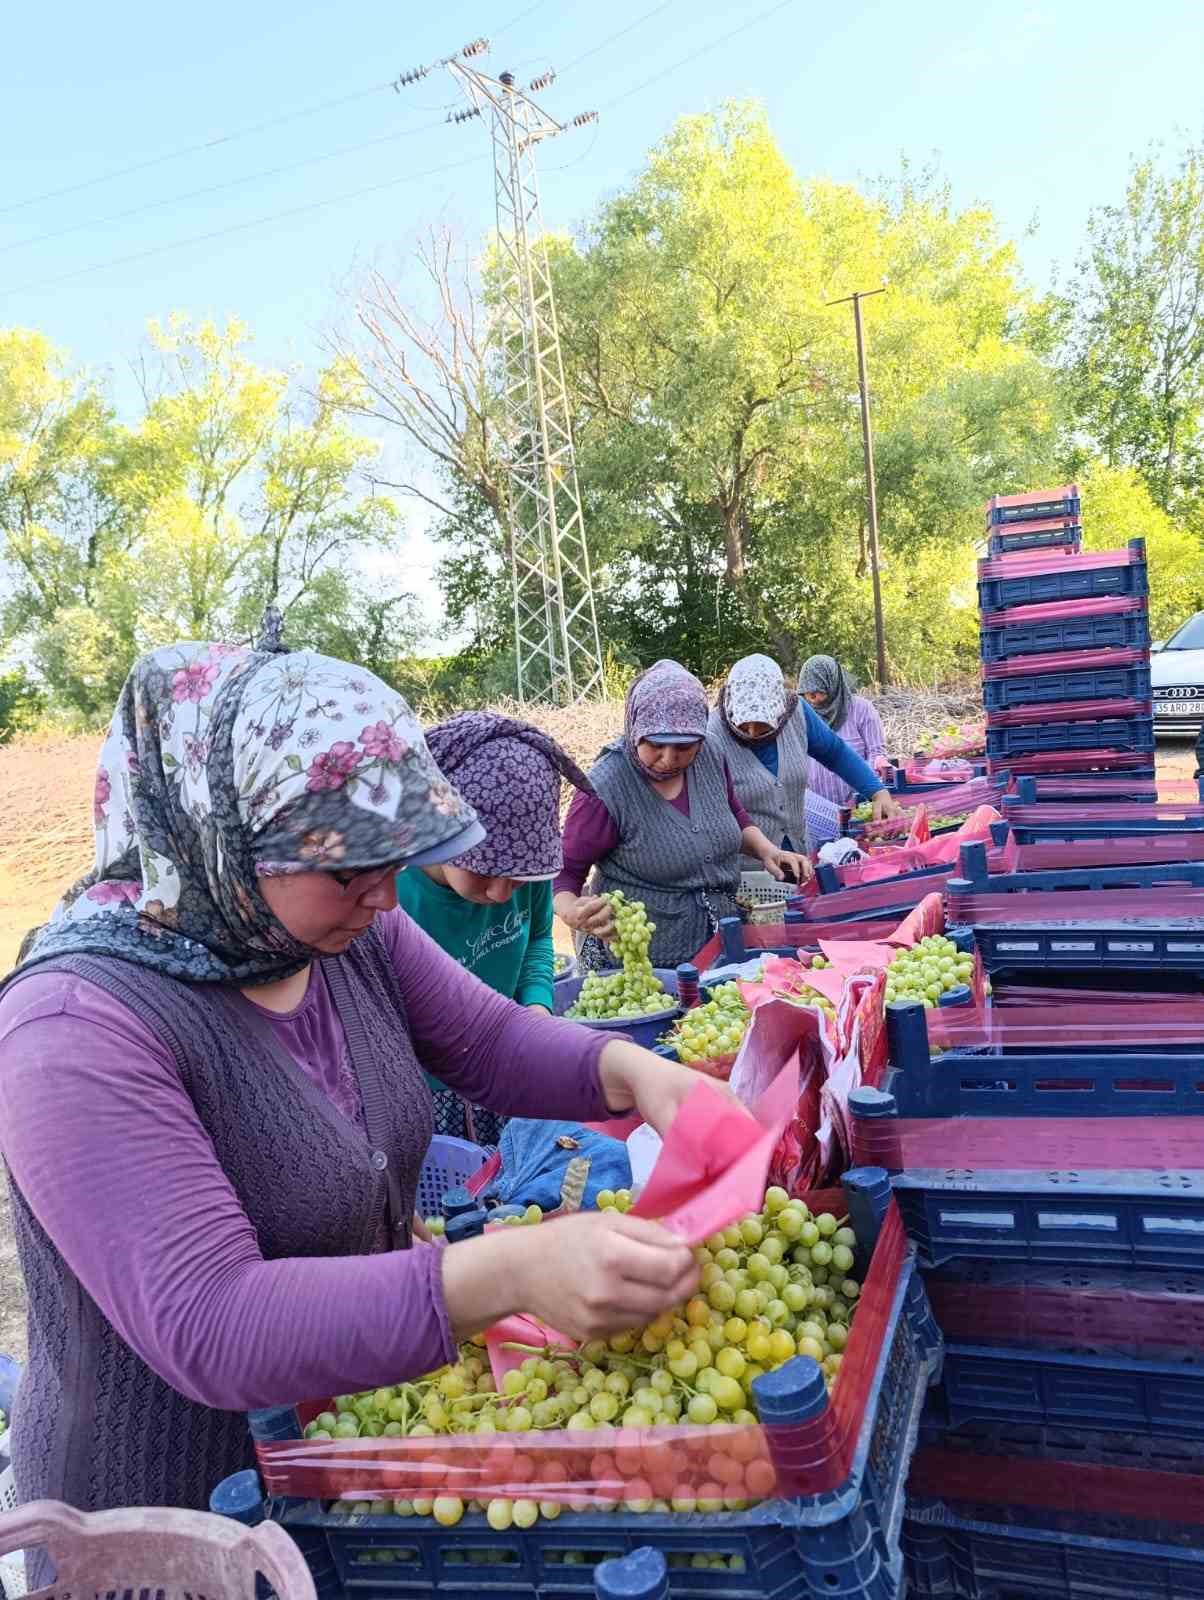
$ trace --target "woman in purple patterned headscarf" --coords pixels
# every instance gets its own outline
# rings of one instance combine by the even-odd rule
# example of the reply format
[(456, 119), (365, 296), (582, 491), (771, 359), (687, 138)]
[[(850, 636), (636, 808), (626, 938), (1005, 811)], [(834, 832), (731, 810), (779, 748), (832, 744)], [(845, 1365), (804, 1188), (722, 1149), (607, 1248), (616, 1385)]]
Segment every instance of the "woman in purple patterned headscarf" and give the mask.
[[(779, 879), (803, 880), (812, 871), (805, 857), (778, 847), (756, 826), (737, 798), (722, 750), (708, 735), (709, 704), (702, 683), (677, 662), (662, 659), (636, 679), (627, 697), (623, 738), (605, 749), (589, 776), (594, 793), (575, 796), (566, 819), (564, 838), (565, 866), (555, 884), (557, 913), (580, 937), (581, 961), (595, 967), (615, 964), (606, 942), (613, 932), (613, 913), (602, 893), (621, 889), (629, 899), (643, 903), (655, 924), (650, 953), (654, 966), (665, 968), (693, 959), (725, 915), (735, 914), (742, 851)], [(593, 891), (586, 890), (592, 872)]]
[[(485, 839), (452, 861), (398, 874), (397, 888), (400, 905), (451, 957), (495, 990), (525, 1006), (551, 1013), (554, 969), (552, 880), (563, 864), (560, 828), (560, 794), (562, 777), (581, 790), (590, 789), (586, 777), (554, 740), (533, 725), (491, 712), (465, 712), (430, 730), (426, 741), (442, 774), (476, 812), (485, 830)], [(466, 1108), (460, 1097), (432, 1079), (438, 1131), (496, 1144), (505, 1120), (488, 1111)]]

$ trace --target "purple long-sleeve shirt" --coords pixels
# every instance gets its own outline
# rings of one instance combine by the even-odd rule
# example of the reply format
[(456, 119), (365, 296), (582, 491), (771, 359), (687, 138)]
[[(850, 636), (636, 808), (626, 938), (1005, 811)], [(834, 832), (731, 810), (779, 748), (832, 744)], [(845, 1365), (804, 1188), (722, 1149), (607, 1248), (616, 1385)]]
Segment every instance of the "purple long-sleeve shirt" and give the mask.
[[(443, 1297), (440, 1248), (425, 1246), (368, 1256), (263, 1260), (250, 1224), (191, 1104), (167, 1046), (122, 1004), (74, 974), (34, 973), (0, 997), (0, 1146), (22, 1194), (76, 1276), (117, 1331), (151, 1368), (189, 1399), (224, 1409), (240, 1409), (379, 1386), (454, 1360), (455, 1345)], [(472, 1103), (512, 1115), (595, 1120), (608, 1115), (597, 1072), (606, 1036), (522, 1008), (485, 987), (446, 955), (399, 910), (377, 920), (402, 987), (416, 1053), (425, 1068)], [(359, 1099), (336, 1011), (316, 967), (304, 1003), (288, 1016), (263, 1012), (283, 1045), (346, 1115), (356, 1115)]]
[[(847, 717), (836, 733), (872, 769), (885, 760), (886, 749), (883, 725), (875, 706), (861, 695), (852, 695), (849, 700)], [(844, 778), (812, 757), (808, 763), (808, 792), (832, 802), (837, 808), (856, 803), (857, 792)]]
[[(603, 801), (594, 794), (578, 791), (570, 804), (563, 828), (563, 868), (553, 884), (555, 894), (564, 890), (580, 895), (596, 863), (610, 854), (620, 842), (619, 828)], [(725, 763), (724, 769), (729, 807), (741, 830), (751, 825), (752, 819), (736, 795), (730, 772)], [(676, 798), (665, 801), (686, 816), (690, 815), (689, 787), (685, 783)]]

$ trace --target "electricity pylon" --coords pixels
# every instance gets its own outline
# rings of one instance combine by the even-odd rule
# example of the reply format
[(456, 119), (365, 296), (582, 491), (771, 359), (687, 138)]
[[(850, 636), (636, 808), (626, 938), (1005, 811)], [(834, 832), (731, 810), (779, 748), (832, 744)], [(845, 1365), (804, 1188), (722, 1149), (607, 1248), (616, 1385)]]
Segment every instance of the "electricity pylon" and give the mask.
[(499, 276), (498, 303), (502, 414), (501, 431), (510, 485), (508, 513), (518, 701), (567, 704), (601, 693), (603, 665), (554, 296), (541, 213), (535, 152), (544, 139), (595, 120), (596, 113), (584, 113), (561, 125), (529, 98), (553, 80), (548, 73), (521, 91), (509, 72), (494, 80), (467, 63), (486, 46), (479, 42), (443, 62), (470, 98), (471, 110), (451, 114), (449, 121), (488, 114), (494, 158)]

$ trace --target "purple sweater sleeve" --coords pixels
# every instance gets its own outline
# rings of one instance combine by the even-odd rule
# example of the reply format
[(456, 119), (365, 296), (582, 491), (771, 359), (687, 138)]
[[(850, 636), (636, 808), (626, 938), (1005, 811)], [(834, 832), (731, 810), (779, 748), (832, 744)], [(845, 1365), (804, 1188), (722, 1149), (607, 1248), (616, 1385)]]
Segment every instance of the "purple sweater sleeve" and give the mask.
[[(418, 1376), (454, 1358), (455, 1347), (442, 1294), (441, 1250), (430, 1245), (369, 1256), (263, 1259), (253, 1230), (180, 1081), (168, 1048), (118, 1001), (70, 974), (31, 974), (0, 1000), (0, 1144), (16, 1184), (77, 1278), (126, 1342), (177, 1391), (202, 1404), (233, 1410), (327, 1396)], [(418, 1054), (440, 1077), (489, 1105), (593, 1119), (606, 1113), (596, 1074), (604, 1036), (522, 1011), (465, 974), (399, 913), (382, 928), (402, 976)]]
[(534, 1012), (493, 991), (453, 960), (399, 908), (377, 922), (399, 978), (415, 1049), (424, 1068), (471, 1103), (509, 1115), (547, 1119), (603, 1120), (610, 1115), (598, 1079), (598, 1061), (607, 1042), (614, 1036)]

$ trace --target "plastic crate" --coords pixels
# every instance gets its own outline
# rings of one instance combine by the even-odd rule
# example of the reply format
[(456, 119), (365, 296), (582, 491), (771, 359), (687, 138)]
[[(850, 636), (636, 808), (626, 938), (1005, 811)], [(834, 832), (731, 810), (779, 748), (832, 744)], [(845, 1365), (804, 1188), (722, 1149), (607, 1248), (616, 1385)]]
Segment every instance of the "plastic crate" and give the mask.
[(452, 1136), (435, 1135), (432, 1139), (420, 1173), (416, 1204), (423, 1217), (439, 1215), (444, 1194), (448, 1189), (463, 1185), (481, 1169), (489, 1159), (488, 1152), (475, 1143)]
[(1106, 750), (1111, 752), (1153, 755), (1155, 744), (1152, 713), (1137, 716), (1066, 722), (1033, 723), (1015, 727), (988, 727), (986, 736), (988, 756), (992, 761), (1006, 761), (1010, 758), (1085, 750)]
[[(624, 1035), (634, 1043), (650, 1048), (658, 1041), (672, 1022), (683, 1013), (676, 1002), (677, 988), (677, 969), (654, 969), (654, 973), (664, 986), (669, 1003), (664, 1010), (634, 1019), (610, 1019), (598, 1021), (583, 1019), (573, 1019), (581, 1026)], [(554, 1009), (556, 1015), (563, 1015), (576, 1001), (584, 982), (584, 975), (562, 980), (554, 986)]]
[(1088, 776), (1114, 778), (1121, 774), (1135, 782), (1153, 781), (1157, 775), (1153, 752), (1119, 752), (1111, 750), (1072, 752), (1049, 752), (1027, 756), (1016, 756), (990, 764), (996, 773), (1002, 772), (1014, 781), (1023, 776), (1033, 776), (1071, 779), (1079, 781)]
[(986, 680), (983, 685), (984, 704), (988, 713), (1021, 706), (1098, 699), (1131, 699), (1151, 700), (1150, 669), (1148, 664), (1062, 673), (1052, 672)]
[[(1088, 902), (1079, 902), (1084, 916), (1057, 922), (1025, 922), (1022, 896), (1018, 897), (1014, 923), (975, 926), (975, 943), (989, 972), (1045, 970), (1093, 971), (1101, 968), (1127, 972), (1183, 972), (1204, 976), (1204, 917), (1178, 918), (1160, 923), (1155, 912), (1147, 919), (1129, 921), (1122, 925), (1102, 926), (1089, 920)], [(950, 901), (950, 918), (955, 921), (958, 911), (956, 901)]]
[(910, 1600), (1204, 1600), (1204, 1550), (1131, 1539), (1107, 1539), (1069, 1531), (972, 1519), (939, 1502), (910, 1502), (902, 1536)]
[(1014, 525), (1005, 532), (992, 532), (988, 540), (988, 552), (992, 559), (1009, 554), (1034, 550), (1060, 549), (1076, 554), (1081, 550), (1082, 528), (1078, 522), (1055, 519), (1035, 519), (1032, 523)]
[(58, 1576), (52, 1585), (33, 1591), (38, 1600), (68, 1600), (87, 1595), (152, 1595), (158, 1600), (249, 1600), (258, 1593), (274, 1595), (279, 1600), (317, 1600), (312, 1575), (291, 1541), (273, 1524), (247, 1528), (206, 1512), (162, 1507), (112, 1510), (85, 1514), (61, 1503), (41, 1500), (0, 1515), (0, 1555), (16, 1544), (45, 1549)]
[(986, 502), (986, 521), (989, 528), (1004, 527), (1039, 519), (1064, 518), (1079, 519), (1081, 512), (1081, 499), (1077, 483), (1013, 495), (994, 495)]
[[(1016, 871), (993, 871), (985, 843), (978, 840), (962, 846), (959, 852), (958, 877), (949, 879), (945, 892), (952, 898), (974, 893), (1010, 894), (1033, 891), (1089, 891), (1113, 888), (1150, 887), (1172, 884), (1204, 887), (1204, 840), (1190, 837), (1185, 845), (1173, 836), (1147, 838), (1136, 834), (1129, 849), (1121, 845), (1115, 866), (1089, 860), (1104, 851), (1111, 841), (1093, 838), (1057, 843), (1043, 854), (1062, 853), (1089, 858), (1083, 864), (1041, 868), (1023, 867)], [(958, 922), (966, 920), (961, 914), (953, 913)], [(1123, 860), (1124, 853), (1139, 859)], [(1023, 848), (1035, 851), (1031, 842)], [(1190, 860), (1174, 859), (1181, 854)]]
[(775, 923), (781, 920), (787, 901), (797, 890), (793, 883), (775, 879), (766, 871), (742, 871), (740, 888), (737, 894), (737, 902), (748, 921), (756, 924)]
[(1156, 1268), (1177, 1267), (1197, 1273), (1204, 1269), (1204, 1172), (1107, 1171), (1059, 1172), (913, 1168), (894, 1176), (893, 1183), (905, 1224), (926, 1268), (956, 1261), (993, 1260), (1093, 1266), (1110, 1265)]
[(1143, 540), (1129, 541), (1127, 561), (1112, 553), (1095, 553), (1073, 557), (1054, 554), (1044, 564), (1039, 553), (1026, 559), (1035, 569), (1025, 573), (983, 573), (981, 569), (997, 563), (981, 562), (978, 595), (985, 626), (991, 626), (988, 614), (1021, 606), (1080, 600), (1148, 597), (1148, 577)]
[(1056, 804), (1028, 805), (1018, 796), (1005, 798), (1001, 803), (1002, 819), (992, 826), (992, 836), (997, 844), (1006, 844), (1009, 832), (1019, 845), (1059, 841), (1068, 842), (1096, 839), (1139, 839), (1204, 834), (1204, 815), (1197, 805), (1179, 806), (1157, 803), (1149, 809), (1141, 802), (1136, 815), (1128, 815), (1123, 805), (1112, 797), (1102, 799), (1100, 812), (1093, 811), (1089, 800), (1074, 808)]
[(980, 656), (988, 663), (1031, 655), (1044, 655), (1073, 651), (1107, 649), (1148, 649), (1150, 644), (1148, 613), (1143, 609), (1104, 611), (1091, 616), (1082, 614), (1052, 619), (1001, 622), (988, 615), (983, 617), (980, 634)]
[(1084, 803), (1107, 802), (1129, 805), (1138, 804), (1156, 804), (1158, 800), (1157, 782), (1104, 777), (1100, 775), (1089, 775), (1079, 778), (1039, 778), (1027, 776), (1015, 780), (1015, 798), (1025, 805), (1051, 803), (1080, 805)]
[[(906, 1476), (928, 1387), (939, 1377), (941, 1342), (924, 1295), (912, 1250), (903, 1250), (883, 1288), (888, 1312), (845, 1482), (831, 1490), (788, 1501), (769, 1501), (742, 1512), (676, 1514), (568, 1511), (527, 1531), (494, 1532), (480, 1513), (467, 1513), (454, 1529), (440, 1529), (430, 1518), (336, 1514), (317, 1501), (269, 1501), (268, 1513), (300, 1541), (319, 1539), (345, 1593), (369, 1600), (413, 1600), (437, 1594), (484, 1594), (495, 1600), (592, 1593), (594, 1564), (649, 1546), (668, 1556), (725, 1556), (729, 1570), (713, 1576), (706, 1592), (750, 1600), (817, 1600), (821, 1595), (860, 1600), (902, 1600), (902, 1564), (898, 1544)], [(872, 1171), (846, 1177), (846, 1200), (861, 1238), (872, 1238), (887, 1216), (891, 1190), (885, 1172)], [(297, 1415), (288, 1407), (250, 1416), (256, 1439), (296, 1437)], [(670, 1566), (670, 1594), (697, 1594), (698, 1571)], [(892, 1253), (903, 1242), (892, 1213)], [(831, 1414), (825, 1398), (811, 1420)], [(822, 1436), (805, 1424), (812, 1446)]]

